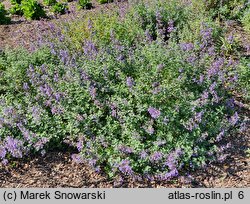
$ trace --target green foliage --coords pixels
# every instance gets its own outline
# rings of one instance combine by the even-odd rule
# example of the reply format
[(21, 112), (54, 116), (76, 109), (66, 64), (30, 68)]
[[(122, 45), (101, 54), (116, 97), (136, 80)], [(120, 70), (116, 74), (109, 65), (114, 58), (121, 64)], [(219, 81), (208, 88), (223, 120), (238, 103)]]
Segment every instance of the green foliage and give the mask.
[(68, 7), (67, 3), (62, 3), (58, 2), (52, 6), (52, 12), (59, 14), (65, 14), (68, 8)]
[[(122, 14), (114, 12), (107, 13), (89, 14), (83, 18), (79, 20), (71, 21), (67, 24), (62, 25), (68, 29), (63, 29), (66, 38), (69, 38), (69, 41), (73, 41), (70, 46), (75, 45), (78, 49), (81, 48), (85, 40), (92, 38), (97, 44), (106, 45), (110, 43), (112, 36), (116, 38), (124, 44), (127, 45), (132, 45), (136, 43), (144, 40), (144, 36), (147, 31), (153, 39), (156, 39), (158, 34), (157, 34), (156, 19), (156, 11), (159, 11), (159, 13), (162, 17), (162, 26), (166, 28), (164, 33), (166, 41), (170, 34), (167, 30), (168, 24), (172, 21), (174, 22), (175, 32), (177, 36), (179, 32), (186, 24), (188, 19), (186, 7), (177, 3), (173, 1), (158, 1), (157, 0), (158, 4), (154, 4), (149, 2), (149, 4), (145, 4), (143, 1), (139, 1), (139, 3), (132, 3), (130, 8), (126, 13)], [(91, 29), (89, 29), (89, 25), (91, 25)], [(96, 35), (92, 35), (93, 32)]]
[(6, 24), (10, 23), (10, 18), (6, 15), (8, 14), (6, 10), (5, 11), (5, 7), (0, 1), (0, 24)]
[(10, 0), (11, 4), (21, 4), (22, 0), (11, 0), (11, 2)]
[(35, 0), (22, 0), (21, 8), (23, 12), (24, 17), (30, 20), (39, 19), (46, 16), (45, 12), (42, 7), (40, 3), (39, 3)]
[(12, 5), (9, 11), (11, 14), (22, 15), (23, 15), (23, 12), (21, 6), (21, 1), (23, 0), (11, 0), (11, 5)]
[(250, 68), (250, 60), (246, 58), (242, 58), (241, 61), (240, 66), (239, 66), (237, 71), (239, 76), (238, 90), (241, 94), (243, 99), (248, 102), (250, 101)]
[(28, 78), (25, 78), (27, 68), (30, 64), (41, 65), (46, 62), (51, 62), (56, 59), (51, 57), (49, 50), (45, 48), (40, 50), (39, 51), (32, 54), (27, 51), (23, 49), (19, 49), (18, 51), (13, 50), (9, 50), (4, 53), (0, 54), (0, 73), (3, 72), (3, 77), (0, 78), (0, 92), (1, 94), (6, 93), (6, 91), (13, 94), (17, 92), (22, 89), (22, 86), (23, 82)]
[(78, 4), (80, 7), (81, 8), (88, 9), (92, 8), (92, 5), (91, 0), (79, 0), (78, 3)]
[[(64, 33), (66, 39), (73, 43), (67, 45), (73, 49), (81, 49), (83, 44), (84, 44), (85, 40), (93, 39), (98, 45), (106, 45), (110, 43), (111, 39), (112, 32), (114, 36), (120, 40), (125, 44), (133, 45), (135, 39), (139, 37), (143, 31), (142, 29), (138, 27), (136, 23), (132, 23), (130, 19), (121, 19), (117, 13), (88, 13), (88, 16), (84, 16), (84, 18), (78, 19), (62, 25), (66, 28), (61, 31)], [(95, 35), (91, 34), (95, 33)]]
[(211, 11), (211, 13), (214, 17), (218, 17), (221, 19), (237, 19), (241, 16), (244, 9), (248, 1), (246, 0), (208, 0), (210, 1), (205, 1), (205, 8), (210, 11)]
[(243, 25), (245, 30), (250, 34), (250, 7), (248, 8), (244, 11), (243, 17), (242, 15), (241, 21)]
[(249, 148), (245, 151), (248, 158), (249, 156), (250, 158), (250, 148)]
[(96, 0), (101, 4), (103, 4), (113, 2), (113, 0)]
[(57, 2), (57, 0), (43, 0), (44, 5), (48, 6), (52, 6), (56, 4)]

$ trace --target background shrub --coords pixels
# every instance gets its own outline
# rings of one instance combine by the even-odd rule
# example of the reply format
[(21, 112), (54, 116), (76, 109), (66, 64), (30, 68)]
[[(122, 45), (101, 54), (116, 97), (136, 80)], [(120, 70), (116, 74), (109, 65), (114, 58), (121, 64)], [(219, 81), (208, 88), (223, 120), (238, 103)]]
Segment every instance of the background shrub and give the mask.
[(45, 12), (42, 7), (40, 3), (39, 3), (35, 0), (22, 0), (21, 7), (22, 10), (25, 17), (26, 18), (30, 20), (39, 19), (46, 16)]
[(245, 29), (249, 34), (250, 32), (250, 6), (249, 8), (245, 10), (243, 15), (241, 19), (241, 21)]
[(52, 6), (56, 4), (57, 2), (57, 0), (43, 0), (44, 5), (48, 6)]
[(59, 14), (65, 14), (68, 9), (68, 7), (67, 3), (64, 3), (59, 2), (55, 3), (52, 7), (52, 12)]
[(245, 100), (246, 103), (249, 103), (250, 97), (250, 83), (249, 79), (250, 75), (250, 60), (246, 58), (242, 58), (241, 61), (241, 62), (238, 68), (239, 83), (238, 84), (238, 92), (241, 93), (241, 97)]
[(22, 12), (21, 4), (22, 0), (11, 0), (11, 5), (12, 5), (9, 11), (10, 11), (11, 14), (22, 15), (23, 15), (23, 10)]
[(10, 23), (10, 19), (7, 15), (7, 10), (6, 12), (5, 7), (0, 1), (0, 24), (6, 24)]
[(123, 44), (133, 46), (137, 43), (144, 41), (144, 34), (147, 33), (149, 38), (155, 39), (159, 36), (165, 40), (169, 38), (170, 31), (174, 26), (175, 32), (172, 32), (173, 35), (179, 35), (179, 31), (185, 26), (186, 26), (189, 19), (187, 15), (188, 10), (186, 6), (180, 5), (173, 1), (156, 1), (160, 3), (154, 4), (149, 1), (147, 5), (142, 1), (134, 3), (132, 1), (130, 9), (126, 12), (113, 12), (101, 14), (88, 14), (88, 16), (81, 17), (78, 21), (77, 19), (71, 20), (61, 27), (68, 28), (61, 31), (64, 33), (65, 38), (69, 40), (69, 46), (74, 45), (77, 49), (81, 49), (86, 40), (92, 39), (97, 45), (97, 46), (110, 44), (112, 36), (119, 40)]
[(80, 7), (86, 9), (90, 9), (92, 6), (91, 0), (79, 0), (78, 3)]

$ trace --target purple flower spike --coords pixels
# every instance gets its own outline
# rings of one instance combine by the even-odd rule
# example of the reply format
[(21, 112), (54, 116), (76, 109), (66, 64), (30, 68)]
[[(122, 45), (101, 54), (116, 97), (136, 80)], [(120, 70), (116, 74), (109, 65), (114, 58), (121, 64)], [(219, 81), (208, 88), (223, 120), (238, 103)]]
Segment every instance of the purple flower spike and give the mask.
[(231, 44), (233, 44), (234, 40), (234, 36), (231, 34), (232, 35), (228, 36), (227, 41)]
[(94, 86), (90, 86), (89, 91), (90, 94), (93, 100), (94, 99), (96, 98), (96, 88)]
[(170, 33), (174, 31), (174, 22), (175, 21), (171, 20), (168, 22), (168, 32)]
[(151, 107), (147, 109), (149, 110), (148, 111), (150, 115), (153, 119), (157, 119), (160, 115), (161, 114), (160, 110), (159, 110), (155, 108)]
[(1, 159), (5, 158), (6, 153), (7, 153), (5, 148), (2, 146), (0, 146), (0, 157)]
[(140, 159), (144, 159), (147, 158), (148, 155), (146, 151), (143, 150), (140, 154)]
[(23, 88), (25, 91), (29, 90), (29, 86), (28, 83), (24, 82), (26, 83), (23, 83)]
[(162, 159), (163, 155), (161, 152), (156, 152), (152, 154), (150, 158), (151, 163), (152, 162), (156, 162)]
[(119, 170), (124, 174), (132, 175), (133, 173), (133, 171), (130, 165), (130, 162), (128, 160), (124, 160), (120, 163), (119, 168)]
[(13, 157), (18, 158), (22, 158), (22, 152), (23, 142), (17, 139), (11, 138), (13, 137), (8, 136), (5, 140), (5, 148), (10, 152)]
[(152, 40), (153, 40), (149, 30), (147, 29), (145, 32), (145, 34), (147, 41), (152, 42)]
[(178, 171), (176, 168), (170, 171), (171, 172), (166, 173), (164, 179), (167, 180), (171, 179), (171, 178), (179, 176), (178, 175)]
[(132, 88), (134, 84), (134, 81), (132, 77), (127, 77), (126, 82), (127, 86), (130, 88)]
[(130, 147), (123, 145), (121, 145), (118, 147), (119, 151), (120, 151), (125, 154), (129, 154), (133, 153), (134, 150)]
[(193, 43), (184, 43), (180, 44), (181, 49), (184, 51), (190, 51), (194, 49), (194, 47)]
[(225, 133), (225, 130), (224, 129), (217, 135), (216, 140), (217, 142), (221, 141)]
[(77, 154), (73, 154), (71, 157), (73, 161), (77, 163), (78, 164), (79, 164), (83, 163), (83, 160), (81, 155)]
[(77, 148), (79, 152), (82, 150), (83, 146), (83, 142), (82, 141), (78, 141), (76, 145)]
[(237, 121), (238, 123), (239, 117), (237, 111), (229, 120), (230, 124), (231, 122), (231, 125), (235, 126), (233, 125), (236, 125)]
[(149, 127), (145, 128), (145, 131), (149, 134), (151, 135), (154, 134), (155, 131), (153, 127), (151, 126), (147, 126)]

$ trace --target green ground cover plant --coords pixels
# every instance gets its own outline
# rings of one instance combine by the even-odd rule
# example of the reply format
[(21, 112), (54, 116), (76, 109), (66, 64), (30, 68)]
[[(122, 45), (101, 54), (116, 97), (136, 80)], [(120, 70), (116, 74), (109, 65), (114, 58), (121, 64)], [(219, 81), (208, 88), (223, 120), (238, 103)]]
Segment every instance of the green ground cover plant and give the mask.
[(6, 24), (10, 23), (10, 17), (9, 19), (8, 14), (6, 10), (4, 5), (0, 2), (0, 24)]
[(21, 4), (21, 8), (23, 12), (23, 15), (29, 20), (39, 19), (46, 16), (45, 11), (44, 12), (43, 8), (40, 3), (39, 3), (35, 0), (22, 0)]
[(43, 4), (47, 6), (52, 6), (56, 4), (57, 2), (57, 0), (43, 0)]
[(65, 14), (68, 9), (68, 7), (67, 3), (56, 2), (52, 7), (52, 12), (58, 14)]
[(92, 8), (92, 5), (91, 0), (79, 0), (78, 3), (81, 8), (88, 9)]
[(21, 4), (22, 0), (12, 0), (10, 1), (12, 6), (11, 6), (10, 10), (9, 10), (11, 14), (22, 15), (23, 15), (23, 10), (22, 12)]
[(97, 0), (100, 4), (109, 3), (109, 2), (113, 2), (113, 0)]
[(249, 34), (250, 32), (250, 6), (249, 8), (245, 10), (243, 15), (241, 19), (241, 21), (245, 29)]

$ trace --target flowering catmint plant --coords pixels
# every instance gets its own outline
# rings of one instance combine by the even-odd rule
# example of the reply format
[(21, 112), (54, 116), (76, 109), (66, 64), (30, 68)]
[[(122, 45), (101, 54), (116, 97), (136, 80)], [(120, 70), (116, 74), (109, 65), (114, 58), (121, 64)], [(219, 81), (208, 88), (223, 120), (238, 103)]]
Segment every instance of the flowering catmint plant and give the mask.
[(152, 107), (150, 107), (149, 106), (148, 111), (150, 115), (153, 119), (157, 119), (160, 115), (161, 114), (160, 110), (157, 109)]
[(123, 174), (132, 175), (133, 173), (133, 171), (130, 165), (130, 162), (128, 160), (124, 160), (120, 163), (119, 168), (119, 169)]
[[(163, 0), (163, 5), (150, 6), (145, 4), (136, 5), (131, 14), (123, 16), (124, 25), (132, 29), (131, 33), (117, 22), (110, 21), (117, 18), (105, 18), (110, 24), (94, 18), (86, 19), (84, 26), (79, 29), (79, 39), (72, 37), (71, 25), (66, 25), (61, 32), (55, 25), (50, 24), (54, 39), (46, 38), (42, 40), (43, 44), (31, 53), (26, 51), (4, 51), (0, 56), (0, 159), (3, 164), (7, 164), (13, 158), (19, 158), (36, 151), (43, 155), (51, 149), (71, 146), (75, 152), (72, 156), (73, 162), (89, 164), (97, 173), (103, 171), (111, 178), (119, 177), (144, 178), (150, 180), (168, 180), (178, 176), (183, 172), (214, 161), (223, 161), (231, 145), (223, 143), (225, 138), (241, 125), (241, 115), (235, 111), (237, 107), (233, 98), (233, 90), (242, 76), (237, 76), (238, 63), (223, 54), (218, 46), (214, 37), (215, 29), (204, 23), (194, 35), (193, 31), (186, 40), (182, 29), (188, 22), (185, 9)], [(138, 20), (131, 23), (131, 15)], [(195, 25), (188, 24), (188, 28)], [(72, 42), (78, 42), (74, 46)]]

